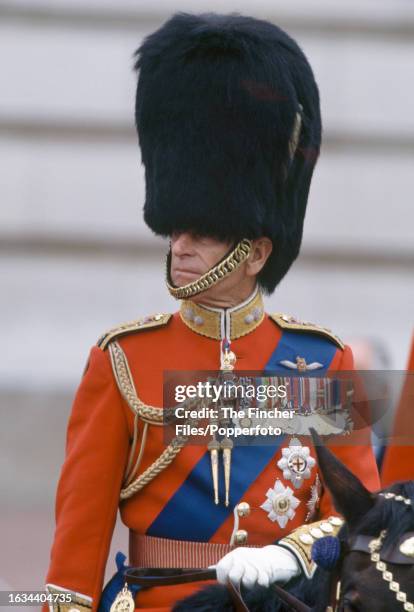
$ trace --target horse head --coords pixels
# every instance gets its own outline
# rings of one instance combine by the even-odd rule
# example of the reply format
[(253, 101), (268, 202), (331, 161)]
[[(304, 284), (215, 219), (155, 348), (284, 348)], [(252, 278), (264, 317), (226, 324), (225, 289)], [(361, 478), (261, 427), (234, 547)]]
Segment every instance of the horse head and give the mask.
[(312, 435), (318, 459), (319, 468), (325, 485), (331, 493), (335, 507), (345, 520), (345, 525), (339, 535), (341, 555), (335, 571), (341, 586), (337, 591), (337, 610), (343, 612), (370, 610), (378, 612), (387, 612), (391, 610), (414, 610), (414, 514), (414, 482), (398, 483), (387, 489), (375, 494), (369, 492), (360, 481), (322, 442), (317, 433), (313, 430)]
[[(336, 510), (345, 518), (345, 524), (338, 535), (339, 553), (335, 567), (331, 567), (331, 601), (322, 601), (323, 595), (312, 609), (279, 586), (273, 587), (289, 610), (300, 612), (361, 612), (366, 611), (387, 612), (391, 610), (414, 611), (414, 481), (396, 484), (389, 488), (374, 494), (368, 491), (359, 479), (325, 446), (317, 433), (311, 430), (319, 467), (324, 484), (331, 494)], [(323, 544), (321, 539), (313, 547)]]

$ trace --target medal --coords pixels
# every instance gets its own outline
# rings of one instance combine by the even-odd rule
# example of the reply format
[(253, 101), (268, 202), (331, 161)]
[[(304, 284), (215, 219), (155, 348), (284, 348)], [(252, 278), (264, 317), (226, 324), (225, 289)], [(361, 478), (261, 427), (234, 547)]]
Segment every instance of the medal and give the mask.
[(293, 494), (293, 490), (289, 487), (285, 487), (279, 479), (277, 479), (273, 488), (268, 490), (266, 494), (266, 500), (260, 507), (268, 513), (268, 518), (273, 522), (277, 521), (279, 525), (282, 529), (285, 528), (288, 521), (294, 518), (295, 514), (295, 509), (299, 506), (300, 502)]
[(277, 466), (282, 470), (284, 479), (286, 480), (290, 480), (295, 488), (299, 489), (305, 479), (309, 479), (311, 475), (311, 470), (315, 465), (316, 462), (314, 458), (310, 456), (310, 451), (309, 447), (304, 447), (297, 438), (293, 438), (290, 442), (288, 448), (282, 448), (282, 458), (277, 462)]
[(131, 592), (128, 587), (127, 583), (125, 583), (124, 587), (118, 594), (115, 599), (110, 608), (110, 612), (134, 612), (135, 608), (135, 604), (134, 599)]

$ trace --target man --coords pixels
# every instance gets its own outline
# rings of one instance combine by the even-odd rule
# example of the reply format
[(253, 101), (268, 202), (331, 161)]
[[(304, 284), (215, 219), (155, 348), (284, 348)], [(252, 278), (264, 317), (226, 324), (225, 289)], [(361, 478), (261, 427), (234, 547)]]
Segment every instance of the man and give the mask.
[[(57, 493), (57, 526), (47, 581), (51, 592), (73, 592), (72, 608), (85, 609), (98, 606), (108, 551), (119, 501), (122, 520), (130, 530), (130, 565), (149, 567), (216, 567), (219, 581), (241, 581), (247, 586), (287, 580), (303, 572), (311, 577), (310, 545), (324, 530), (306, 525), (318, 518), (327, 534), (339, 525), (327, 493), (322, 489), (309, 439), (302, 441), (291, 435), (277, 437), (272, 445), (234, 446), (225, 439), (208, 438), (203, 445), (189, 445), (179, 436), (173, 445), (164, 441), (163, 407), (163, 372), (205, 370), (278, 372), (284, 376), (313, 367), (320, 372), (352, 369), (352, 352), (331, 332), (284, 315), (266, 315), (261, 292), (272, 293), (298, 254), (310, 182), (319, 151), (321, 129), (318, 91), (310, 66), (295, 41), (271, 23), (240, 16), (177, 14), (144, 41), (137, 53), (138, 83), (136, 105), (136, 120), (146, 179), (144, 218), (154, 233), (170, 237), (170, 251), (167, 260), (167, 286), (172, 296), (183, 300), (178, 313), (153, 315), (109, 331), (92, 349), (88, 365), (75, 400), (68, 430), (67, 454)], [(372, 449), (356, 438), (360, 446), (338, 448), (341, 458), (372, 489), (379, 485)], [(147, 588), (139, 592), (135, 603), (138, 608), (165, 610), (200, 585)]]

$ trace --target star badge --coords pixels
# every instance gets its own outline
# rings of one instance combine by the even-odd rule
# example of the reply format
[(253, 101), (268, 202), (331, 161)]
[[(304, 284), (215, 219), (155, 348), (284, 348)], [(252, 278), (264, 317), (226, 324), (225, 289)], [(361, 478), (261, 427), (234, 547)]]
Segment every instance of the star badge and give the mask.
[(266, 500), (260, 507), (268, 513), (268, 518), (273, 522), (278, 522), (281, 529), (285, 528), (288, 521), (294, 518), (295, 514), (295, 509), (299, 506), (300, 502), (293, 494), (293, 490), (289, 487), (285, 487), (279, 479), (277, 479), (272, 490), (269, 488), (266, 494)]
[(311, 471), (317, 461), (310, 455), (310, 451), (309, 447), (302, 446), (301, 442), (297, 438), (293, 438), (290, 442), (288, 448), (282, 448), (282, 457), (277, 463), (278, 467), (282, 470), (284, 479), (286, 480), (290, 480), (295, 488), (299, 489), (305, 479), (309, 479), (311, 475)]

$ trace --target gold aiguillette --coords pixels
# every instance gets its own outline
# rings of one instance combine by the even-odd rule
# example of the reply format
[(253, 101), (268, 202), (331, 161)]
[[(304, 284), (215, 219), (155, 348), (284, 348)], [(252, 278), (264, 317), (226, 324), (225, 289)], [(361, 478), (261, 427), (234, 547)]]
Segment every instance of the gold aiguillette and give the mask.
[(208, 443), (208, 449), (210, 453), (210, 457), (212, 473), (214, 493), (214, 502), (217, 506), (219, 504), (218, 483), (218, 453), (220, 448), (220, 444), (215, 437)]
[(229, 504), (230, 482), (231, 470), (231, 456), (233, 445), (233, 441), (228, 438), (225, 438), (221, 441), (220, 446), (223, 452), (224, 477), (225, 479), (225, 506), (227, 507)]

